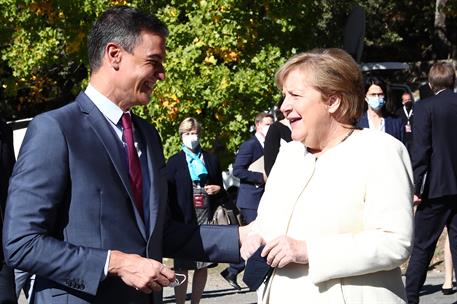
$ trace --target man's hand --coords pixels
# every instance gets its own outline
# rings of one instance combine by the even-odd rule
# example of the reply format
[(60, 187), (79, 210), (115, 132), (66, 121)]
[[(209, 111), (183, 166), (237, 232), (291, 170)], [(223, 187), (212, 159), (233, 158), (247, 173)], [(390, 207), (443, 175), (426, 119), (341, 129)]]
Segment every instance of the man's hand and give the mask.
[(164, 265), (160, 262), (151, 259), (145, 258), (135, 254), (127, 254), (114, 250), (111, 252), (108, 270), (108, 274), (118, 276), (122, 279), (125, 284), (143, 292), (148, 294), (154, 291), (160, 291), (162, 288), (167, 286), (175, 280), (175, 275), (174, 271)]
[(281, 268), (291, 263), (308, 264), (308, 255), (306, 241), (296, 240), (284, 235), (273, 240), (267, 243), (264, 248), (261, 254), (262, 257), (267, 257), (267, 262), (270, 266), (275, 267)]

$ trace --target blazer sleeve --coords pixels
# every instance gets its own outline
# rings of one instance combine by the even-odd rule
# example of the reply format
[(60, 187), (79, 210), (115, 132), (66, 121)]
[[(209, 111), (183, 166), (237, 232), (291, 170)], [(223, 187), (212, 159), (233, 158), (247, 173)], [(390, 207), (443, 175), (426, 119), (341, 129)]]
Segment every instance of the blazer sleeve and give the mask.
[(65, 135), (59, 123), (50, 115), (44, 114), (34, 119), (29, 125), (10, 183), (3, 233), (3, 245), (6, 261), (10, 266), (45, 277), (70, 288), (75, 287), (73, 279), (80, 280), (78, 285), (84, 285), (84, 292), (95, 295), (100, 282), (104, 274), (104, 267), (107, 257), (107, 251), (99, 249), (75, 245), (63, 241), (62, 230), (63, 223), (66, 219), (66, 210), (70, 194), (68, 152)]
[[(363, 215), (363, 225), (359, 232), (323, 235), (307, 240), (309, 260), (309, 275), (314, 283), (318, 283), (332, 279), (348, 277), (389, 270), (399, 267), (409, 256), (413, 233), (412, 196), (412, 175), (408, 152), (402, 143), (389, 138), (389, 142), (383, 142), (384, 149), (372, 149), (376, 160), (368, 164), (366, 175), (366, 188), (365, 197), (360, 211)], [(347, 185), (350, 187), (350, 180)]]
[(255, 142), (251, 140), (248, 140), (240, 146), (239, 150), (237, 154), (233, 168), (233, 174), (240, 179), (240, 183), (248, 183), (252, 184), (261, 185), (265, 183), (264, 181), (263, 174), (259, 172), (249, 171), (248, 169), (251, 164), (257, 160), (254, 156)]
[(430, 165), (430, 159), (432, 150), (431, 121), (431, 117), (427, 102), (428, 100), (418, 101), (414, 106), (414, 124), (412, 125), (413, 141), (411, 152), (411, 159), (414, 176), (415, 189), (414, 191), (416, 195), (420, 196), (422, 195), (421, 190), (423, 190), (422, 185), (426, 182), (424, 179)]

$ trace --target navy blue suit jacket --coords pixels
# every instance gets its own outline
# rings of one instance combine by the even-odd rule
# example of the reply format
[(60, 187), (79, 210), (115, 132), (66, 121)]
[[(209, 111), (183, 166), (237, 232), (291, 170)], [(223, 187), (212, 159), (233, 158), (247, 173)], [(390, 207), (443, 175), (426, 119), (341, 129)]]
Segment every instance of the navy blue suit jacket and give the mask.
[(220, 227), (185, 225), (169, 220), (167, 204), (167, 173), (160, 138), (155, 128), (145, 121), (133, 115), (132, 119), (136, 130), (140, 134), (147, 160), (150, 184), (144, 186), (150, 189), (148, 205), (150, 218), (147, 230), (135, 209), (123, 148), (111, 125), (88, 97), (82, 92), (73, 103), (56, 110), (39, 115), (29, 125), (10, 183), (4, 228), (4, 246), (5, 258), (10, 265), (37, 275), (34, 287), (34, 303), (139, 303), (162, 303), (162, 293), (144, 294), (126, 285), (119, 277), (103, 275), (108, 250), (118, 250), (161, 261), (163, 256), (173, 256), (186, 257), (197, 260), (216, 260), (238, 261), (239, 257), (237, 231)]
[(241, 145), (237, 154), (233, 168), (233, 174), (240, 179), (240, 185), (237, 200), (237, 205), (239, 208), (252, 209), (257, 209), (262, 195), (264, 191), (264, 179), (263, 174), (259, 172), (249, 171), (248, 169), (251, 164), (263, 156), (263, 149), (260, 143), (256, 137), (254, 136), (247, 140)]
[[(385, 132), (393, 136), (402, 142), (403, 142), (404, 138), (404, 127), (401, 118), (394, 116), (388, 115), (384, 115), (386, 116), (383, 116), (385, 123)], [(366, 110), (360, 118), (357, 124), (357, 127), (362, 128), (369, 128), (368, 117), (367, 118), (367, 113)]]
[[(185, 153), (181, 151), (169, 158), (167, 165), (168, 180), (169, 196), (169, 200), (170, 210), (172, 218), (180, 222), (187, 223), (197, 223), (193, 205), (193, 186), (186, 159)], [(219, 185), (222, 189), (217, 195), (209, 196), (210, 205), (212, 214), (217, 206), (218, 202), (218, 199), (222, 199), (224, 191), (222, 180), (222, 173), (219, 162), (216, 156), (210, 153), (204, 151), (202, 152), (205, 165), (208, 172), (206, 185)]]
[[(457, 195), (457, 98), (457, 94), (449, 90), (445, 90), (435, 96), (418, 101), (414, 106), (415, 119), (413, 127), (413, 145), (411, 153), (412, 166), (414, 171), (415, 193), (420, 196), (422, 184), (424, 184), (424, 193), (421, 197), (430, 198), (437, 198), (450, 195)], [(426, 172), (427, 174), (426, 180), (423, 181)]]

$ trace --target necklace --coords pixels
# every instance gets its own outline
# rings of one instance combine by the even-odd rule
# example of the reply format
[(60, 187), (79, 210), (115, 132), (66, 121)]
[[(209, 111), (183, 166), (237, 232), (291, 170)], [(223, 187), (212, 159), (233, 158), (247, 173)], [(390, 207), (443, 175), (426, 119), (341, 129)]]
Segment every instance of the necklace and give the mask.
[[(334, 145), (337, 145), (343, 142), (354, 132), (355, 128), (351, 128), (342, 140), (336, 144)], [(324, 152), (326, 151), (324, 150), (323, 150), (319, 152), (315, 152), (313, 153), (312, 150), (313, 149), (307, 148), (308, 149), (306, 150), (310, 152), (315, 155), (316, 159), (317, 162), (318, 157)]]
[(341, 143), (343, 142), (353, 133), (354, 129), (355, 128), (351, 128), (347, 134), (345, 136), (340, 142)]

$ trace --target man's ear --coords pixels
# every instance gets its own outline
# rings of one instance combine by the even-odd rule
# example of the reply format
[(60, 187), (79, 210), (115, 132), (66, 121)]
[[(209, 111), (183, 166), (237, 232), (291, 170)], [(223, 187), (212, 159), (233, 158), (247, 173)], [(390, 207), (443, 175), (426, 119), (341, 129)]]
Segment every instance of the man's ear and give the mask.
[(119, 69), (119, 65), (121, 61), (122, 55), (122, 50), (120, 46), (114, 43), (108, 43), (108, 44), (105, 49), (105, 57), (108, 61), (108, 62), (113, 68), (113, 69), (117, 70)]
[(338, 109), (341, 104), (341, 97), (334, 95), (330, 97), (328, 101), (328, 109), (329, 113), (334, 114)]

